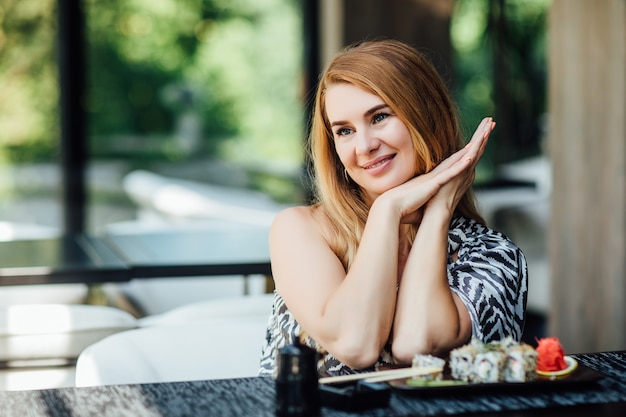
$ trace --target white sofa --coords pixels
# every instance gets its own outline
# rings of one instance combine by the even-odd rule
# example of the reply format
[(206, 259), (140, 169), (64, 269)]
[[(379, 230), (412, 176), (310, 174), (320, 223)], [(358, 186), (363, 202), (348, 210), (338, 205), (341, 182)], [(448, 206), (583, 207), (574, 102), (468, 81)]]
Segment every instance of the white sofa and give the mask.
[(79, 357), (76, 365), (75, 380), (76, 386), (86, 386), (190, 380), (254, 376), (258, 373), (261, 349), (272, 304), (273, 293), (211, 300), (178, 308), (166, 313), (138, 320), (141, 328), (112, 335), (86, 348)]
[(216, 185), (167, 177), (149, 171), (137, 170), (131, 172), (124, 177), (123, 184), (125, 190), (130, 199), (134, 201), (142, 211), (151, 213), (167, 221), (174, 219), (210, 219), (248, 225), (268, 227), (277, 213), (285, 207), (275, 202), (267, 195), (257, 191)]

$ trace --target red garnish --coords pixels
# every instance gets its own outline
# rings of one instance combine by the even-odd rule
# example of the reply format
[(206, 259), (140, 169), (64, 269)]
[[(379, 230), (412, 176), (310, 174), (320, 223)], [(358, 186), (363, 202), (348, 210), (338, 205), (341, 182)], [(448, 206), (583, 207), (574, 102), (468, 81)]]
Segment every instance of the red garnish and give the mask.
[(548, 338), (537, 339), (538, 344), (536, 351), (538, 355), (537, 364), (537, 370), (547, 372), (551, 372), (563, 370), (568, 366), (564, 358), (565, 355), (564, 350), (558, 338), (554, 337), (548, 337)]

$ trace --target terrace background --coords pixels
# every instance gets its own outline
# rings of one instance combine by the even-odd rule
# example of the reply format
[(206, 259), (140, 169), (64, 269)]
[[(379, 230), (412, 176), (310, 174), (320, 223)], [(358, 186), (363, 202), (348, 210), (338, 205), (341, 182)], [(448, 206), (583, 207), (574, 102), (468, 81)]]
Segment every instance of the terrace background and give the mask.
[[(504, 211), (495, 217), (495, 226), (520, 237), (533, 259), (546, 263), (549, 302), (542, 314), (548, 316), (549, 332), (562, 338), (569, 351), (623, 348), (626, 343), (626, 292), (625, 149), (625, 2), (621, 0), (367, 0), (113, 0), (105, 2), (90, 0), (0, 0), (0, 216), (2, 239), (63, 233), (74, 217), (67, 211), (73, 203), (85, 214), (73, 227), (95, 233), (114, 223), (141, 220), (142, 213), (124, 188), (124, 178), (140, 168), (168, 177), (263, 192), (282, 204), (300, 204), (307, 196), (304, 151), (310, 94), (318, 72), (337, 49), (358, 39), (388, 36), (408, 41), (429, 54), (456, 97), (463, 127), (468, 134), (484, 115), (493, 115), (499, 123), (477, 176), (477, 186), (497, 180), (507, 164), (540, 158), (549, 162), (550, 206), (542, 207), (542, 223), (530, 222), (527, 213)], [(59, 58), (59, 16), (60, 8), (80, 4), (84, 13), (84, 90), (77, 101), (76, 124), (84, 111), (84, 156), (75, 178), (85, 178), (85, 201), (67, 201), (67, 176), (63, 170)]]

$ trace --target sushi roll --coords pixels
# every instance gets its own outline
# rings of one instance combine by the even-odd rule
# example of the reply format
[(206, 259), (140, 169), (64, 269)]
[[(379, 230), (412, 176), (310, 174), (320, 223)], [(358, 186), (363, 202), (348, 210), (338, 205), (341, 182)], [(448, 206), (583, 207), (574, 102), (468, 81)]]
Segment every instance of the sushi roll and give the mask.
[(499, 344), (495, 343), (496, 344), (486, 344), (479, 350), (474, 359), (474, 371), (471, 378), (473, 382), (492, 383), (498, 382), (504, 379), (504, 370), (506, 365), (507, 357), (506, 353)]
[(469, 344), (460, 347), (450, 352), (449, 364), (452, 378), (467, 382), (482, 383), (509, 382), (525, 382), (534, 380), (537, 367), (537, 353), (530, 345), (518, 342), (509, 337), (499, 341), (485, 344), (474, 338)]
[(537, 360), (538, 354), (529, 344), (521, 343), (510, 348), (507, 352), (507, 361), (505, 371), (505, 382), (526, 382), (534, 380), (536, 376)]
[(451, 351), (450, 354), (449, 364), (452, 378), (458, 380), (469, 382), (473, 381), (474, 367), (474, 360), (478, 351), (476, 342), (473, 339), (472, 342)]
[(412, 367), (436, 367), (442, 370), (439, 372), (428, 374), (421, 376), (417, 376), (413, 377), (414, 379), (431, 380), (443, 380), (443, 371), (445, 364), (445, 360), (441, 358), (430, 355), (415, 354), (412, 360)]

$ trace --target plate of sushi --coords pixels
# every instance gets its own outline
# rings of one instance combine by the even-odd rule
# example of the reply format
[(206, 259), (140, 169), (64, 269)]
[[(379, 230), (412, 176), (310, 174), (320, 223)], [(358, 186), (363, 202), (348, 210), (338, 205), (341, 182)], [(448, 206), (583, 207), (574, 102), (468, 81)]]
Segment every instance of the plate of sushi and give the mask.
[(512, 388), (542, 388), (546, 386), (562, 386), (574, 384), (593, 383), (604, 375), (577, 362), (575, 358), (565, 355), (563, 348), (557, 338), (551, 337), (538, 340), (536, 349), (528, 344), (508, 338), (496, 342), (484, 343), (476, 339), (465, 345), (451, 351), (447, 359), (426, 355), (414, 355), (412, 368), (434, 368), (439, 370), (428, 374), (395, 379), (387, 382), (391, 387), (416, 393), (458, 391)]

